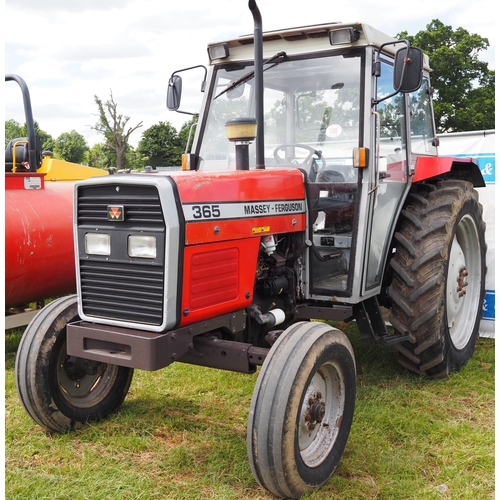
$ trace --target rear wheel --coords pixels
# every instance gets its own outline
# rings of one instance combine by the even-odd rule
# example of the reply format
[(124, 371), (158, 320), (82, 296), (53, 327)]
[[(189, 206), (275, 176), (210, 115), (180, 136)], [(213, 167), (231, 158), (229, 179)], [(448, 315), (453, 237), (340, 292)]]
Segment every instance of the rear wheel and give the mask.
[(482, 207), (479, 203), (477, 193), (469, 182), (451, 180), (416, 186), (409, 196), (401, 217), (401, 223), (396, 236), (396, 251), (391, 261), (392, 282), (389, 291), (392, 302), (390, 322), (401, 333), (410, 333), (413, 339), (398, 345), (400, 363), (411, 371), (437, 378), (445, 377), (451, 372), (460, 369), (472, 355), (478, 335), (485, 289), (486, 263), (485, 225), (482, 219)]
[(287, 328), (273, 346), (260, 372), (253, 396), (249, 416), (247, 444), (250, 463), (255, 477), (259, 484), (278, 497), (298, 498), (306, 492), (324, 484), (333, 473), (343, 453), (350, 430), (354, 411), (356, 387), (356, 372), (353, 351), (348, 339), (342, 332), (323, 323), (307, 323), (301, 322)]
[(58, 432), (73, 429), (82, 423), (101, 419), (120, 406), (127, 394), (133, 375), (133, 369), (68, 356), (66, 350), (66, 324), (78, 319), (76, 295), (61, 298), (51, 303), (41, 310), (28, 326), (25, 331), (18, 349), (15, 368), (17, 391), (22, 404), (27, 412), (37, 423), (51, 431)]

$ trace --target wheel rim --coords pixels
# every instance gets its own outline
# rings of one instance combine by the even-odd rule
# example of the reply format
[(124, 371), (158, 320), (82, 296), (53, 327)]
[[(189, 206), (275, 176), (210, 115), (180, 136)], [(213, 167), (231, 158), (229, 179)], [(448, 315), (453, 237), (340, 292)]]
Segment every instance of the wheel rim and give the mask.
[(301, 457), (305, 464), (311, 468), (320, 465), (328, 456), (335, 443), (343, 416), (345, 403), (345, 383), (341, 368), (337, 363), (327, 362), (320, 367), (313, 377), (303, 400), (299, 420), (298, 438)]
[(452, 243), (448, 265), (447, 284), (447, 303), (446, 308), (448, 328), (453, 345), (460, 350), (467, 345), (474, 331), (479, 304), (481, 290), (482, 268), (482, 258), (480, 250), (478, 229), (474, 220), (470, 215), (466, 215), (460, 220)]
[(80, 363), (84, 360), (67, 356), (66, 343), (65, 343), (59, 353), (57, 361), (57, 383), (61, 393), (68, 403), (75, 407), (82, 408), (92, 408), (101, 402), (109, 393), (113, 387), (119, 370), (119, 366), (100, 363), (94, 366), (96, 372), (90, 374), (84, 371), (69, 367), (76, 363)]

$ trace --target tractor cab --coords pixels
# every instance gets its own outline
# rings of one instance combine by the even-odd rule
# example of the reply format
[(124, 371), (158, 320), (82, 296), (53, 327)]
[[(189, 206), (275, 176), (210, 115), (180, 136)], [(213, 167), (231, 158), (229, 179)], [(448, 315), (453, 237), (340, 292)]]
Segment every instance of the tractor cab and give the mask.
[[(392, 39), (365, 24), (322, 25), (267, 33), (263, 35), (263, 122), (262, 127), (264, 169), (294, 168), (303, 170), (306, 191), (310, 247), (308, 296), (315, 299), (341, 297), (345, 301), (359, 302), (362, 296), (379, 293), (390, 240), (398, 214), (409, 188), (417, 154), (437, 155), (431, 106), (427, 62), (422, 53), (405, 42)], [(189, 160), (189, 168), (204, 171), (216, 171), (263, 168), (257, 165), (258, 141), (245, 137), (248, 159), (244, 166), (238, 165), (238, 146), (228, 139), (227, 123), (242, 122), (243, 117), (254, 118), (258, 95), (253, 60), (253, 37), (249, 36), (208, 46), (211, 63), (204, 85), (205, 95)], [(182, 77), (176, 71), (170, 80), (168, 102), (170, 109), (179, 109)]]

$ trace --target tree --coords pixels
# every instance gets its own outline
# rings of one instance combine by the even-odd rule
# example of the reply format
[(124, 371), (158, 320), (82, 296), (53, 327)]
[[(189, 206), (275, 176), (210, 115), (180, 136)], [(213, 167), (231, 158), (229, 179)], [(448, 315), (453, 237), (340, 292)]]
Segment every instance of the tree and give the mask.
[(479, 60), (479, 53), (490, 45), (488, 40), (476, 34), (472, 34), (462, 28), (454, 30), (451, 26), (447, 26), (435, 18), (424, 30), (411, 37), (405, 30), (396, 36), (401, 39), (406, 39), (429, 55), (430, 65), (432, 69), (431, 82), (435, 90), (434, 99), (434, 108), (436, 123), (439, 132), (454, 132), (487, 129), (495, 129), (495, 108), (494, 104), (495, 82), (494, 71), (490, 71), (486, 62)]
[(73, 129), (69, 132), (64, 132), (56, 139), (54, 147), (54, 152), (57, 157), (66, 161), (76, 163), (83, 163), (85, 152), (89, 149), (84, 137)]
[(147, 164), (154, 167), (161, 166), (175, 166), (181, 164), (181, 156), (184, 151), (182, 142), (175, 128), (168, 122), (160, 122), (152, 126), (143, 132), (141, 141), (138, 146), (137, 151), (141, 156), (147, 158)]
[(125, 154), (125, 162), (128, 167), (135, 170), (142, 170), (147, 162), (145, 160), (138, 150), (129, 145), (127, 150)]
[(84, 162), (88, 165), (95, 168), (99, 168), (106, 169), (113, 166), (114, 161), (115, 157), (110, 155), (111, 151), (102, 144), (99, 143), (94, 145), (86, 151), (84, 158)]
[[(26, 123), (22, 125), (13, 119), (8, 119), (10, 120), (5, 121), (5, 148), (11, 139), (20, 138), (26, 137), (28, 136)], [(53, 150), (54, 146), (54, 140), (51, 135), (41, 129), (36, 121), (34, 123), (35, 132), (38, 139), (39, 139), (42, 150)]]
[(5, 120), (5, 148), (12, 139), (23, 137), (22, 132), (22, 125), (17, 122), (17, 121), (13, 119)]
[(486, 130), (495, 128), (495, 71), (489, 70), (479, 81), (479, 85), (471, 90), (468, 95), (467, 106), (457, 110), (457, 121), (460, 123), (468, 123), (470, 126), (469, 130)]
[(130, 117), (122, 115), (117, 112), (117, 104), (113, 99), (112, 91), (110, 89), (110, 99), (103, 103), (97, 95), (93, 96), (98, 107), (99, 114), (98, 115), (99, 119), (96, 125), (91, 128), (104, 135), (105, 141), (105, 147), (109, 148), (114, 153), (116, 161), (116, 167), (119, 171), (125, 167), (125, 153), (126, 153), (130, 136), (134, 131), (142, 126), (142, 121), (135, 126), (125, 130)]

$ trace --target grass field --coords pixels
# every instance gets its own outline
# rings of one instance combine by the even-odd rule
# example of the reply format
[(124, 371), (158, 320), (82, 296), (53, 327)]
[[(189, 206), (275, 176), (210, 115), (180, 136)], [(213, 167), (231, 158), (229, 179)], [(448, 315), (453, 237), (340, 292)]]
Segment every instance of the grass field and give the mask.
[[(86, 426), (71, 434), (49, 435), (29, 418), (18, 401), (14, 379), (15, 350), (20, 337), (19, 333), (6, 336), (6, 499), (63, 499), (68, 500), (147, 499), (274, 499), (255, 483), (247, 460), (246, 435), (247, 416), (256, 375), (245, 375), (177, 363), (159, 372), (135, 372), (131, 389), (120, 411), (104, 421)], [(408, 374), (397, 364), (395, 350), (360, 343), (355, 325), (344, 328), (355, 349), (358, 374), (357, 400), (353, 426), (344, 455), (336, 472), (326, 486), (306, 497), (312, 499), (493, 499), (494, 494), (494, 339), (480, 339), (474, 357), (463, 370), (444, 380), (431, 381)]]

